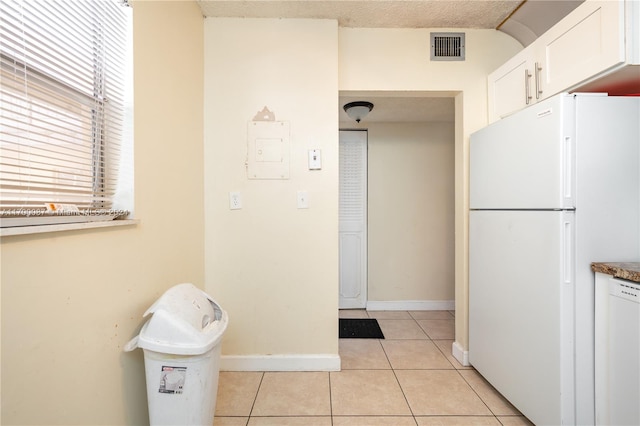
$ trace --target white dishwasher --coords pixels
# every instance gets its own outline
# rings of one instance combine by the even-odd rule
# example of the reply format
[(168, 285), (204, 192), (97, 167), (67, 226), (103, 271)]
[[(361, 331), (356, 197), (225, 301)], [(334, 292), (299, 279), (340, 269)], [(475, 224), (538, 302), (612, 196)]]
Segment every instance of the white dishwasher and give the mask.
[(595, 378), (596, 424), (612, 426), (631, 425), (635, 426), (640, 425), (640, 283), (615, 278), (607, 274), (596, 273), (595, 322)]

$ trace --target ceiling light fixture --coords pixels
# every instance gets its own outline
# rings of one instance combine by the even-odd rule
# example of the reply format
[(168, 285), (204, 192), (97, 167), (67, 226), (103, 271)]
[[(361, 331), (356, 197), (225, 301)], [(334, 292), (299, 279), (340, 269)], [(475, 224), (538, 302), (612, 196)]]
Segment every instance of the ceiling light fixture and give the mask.
[(374, 105), (372, 103), (365, 101), (356, 101), (345, 104), (343, 108), (349, 117), (353, 119), (358, 123), (372, 110)]

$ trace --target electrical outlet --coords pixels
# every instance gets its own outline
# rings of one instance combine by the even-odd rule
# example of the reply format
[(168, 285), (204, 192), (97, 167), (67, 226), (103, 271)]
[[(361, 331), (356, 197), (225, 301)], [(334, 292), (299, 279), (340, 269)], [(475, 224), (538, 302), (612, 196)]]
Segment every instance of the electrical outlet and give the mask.
[(242, 204), (241, 193), (239, 192), (230, 192), (229, 195), (229, 208), (232, 210), (240, 209), (242, 208)]

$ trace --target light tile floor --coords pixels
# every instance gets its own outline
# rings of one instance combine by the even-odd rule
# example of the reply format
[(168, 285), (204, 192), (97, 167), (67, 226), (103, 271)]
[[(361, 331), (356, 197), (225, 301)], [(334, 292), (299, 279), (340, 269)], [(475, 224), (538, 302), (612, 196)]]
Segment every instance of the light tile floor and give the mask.
[(532, 425), (472, 368), (463, 366), (450, 354), (454, 336), (454, 313), (447, 311), (384, 311), (344, 310), (340, 312), (340, 318), (377, 318), (386, 339), (340, 339), (339, 344), (342, 372), (221, 372), (220, 377), (214, 426), (354, 426), (517, 425)]

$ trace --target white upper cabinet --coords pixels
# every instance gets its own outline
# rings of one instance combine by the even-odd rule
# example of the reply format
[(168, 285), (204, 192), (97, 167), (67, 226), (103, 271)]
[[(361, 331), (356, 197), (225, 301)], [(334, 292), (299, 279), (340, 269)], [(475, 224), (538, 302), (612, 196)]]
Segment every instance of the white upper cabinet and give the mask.
[(532, 83), (533, 75), (532, 71), (535, 66), (535, 59), (533, 53), (530, 49), (524, 49), (508, 61), (496, 71), (489, 75), (489, 86), (488, 107), (490, 116), (492, 121), (508, 115), (532, 103), (534, 98), (531, 87)]
[(541, 48), (543, 65), (542, 80), (543, 91), (552, 94), (559, 93), (608, 69), (625, 62), (625, 1), (586, 1), (565, 18), (541, 36), (535, 43)]
[(493, 122), (531, 104), (563, 91), (609, 91), (610, 86), (616, 88), (627, 93), (640, 86), (640, 13), (640, 2), (636, 0), (587, 0), (531, 44), (488, 76), (489, 121)]

